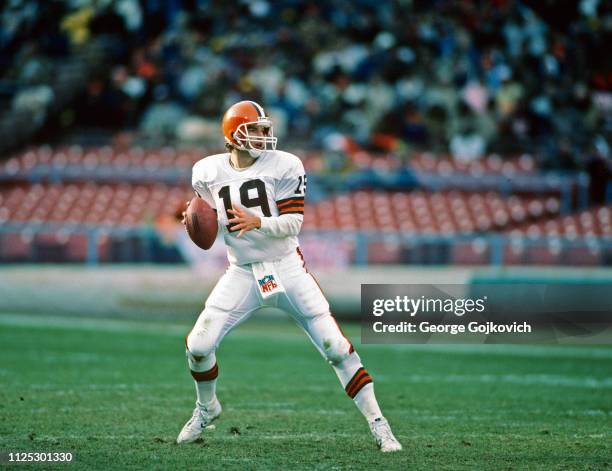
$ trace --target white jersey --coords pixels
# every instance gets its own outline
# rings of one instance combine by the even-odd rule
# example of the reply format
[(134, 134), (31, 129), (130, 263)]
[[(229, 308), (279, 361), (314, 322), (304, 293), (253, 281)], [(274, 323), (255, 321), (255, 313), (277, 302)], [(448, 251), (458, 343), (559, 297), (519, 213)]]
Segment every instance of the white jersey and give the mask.
[[(234, 169), (230, 164), (230, 153), (212, 155), (201, 160), (194, 165), (192, 175), (192, 187), (217, 213), (219, 228), (224, 238), (230, 263), (240, 265), (258, 262), (278, 260), (295, 251), (298, 246), (297, 236), (303, 219), (305, 187), (306, 179), (302, 162), (296, 155), (277, 150), (264, 152), (251, 166), (241, 170)], [(260, 217), (263, 227), (245, 232), (240, 238), (235, 237), (240, 231), (229, 232), (228, 220), (235, 217), (226, 211), (237, 205)]]

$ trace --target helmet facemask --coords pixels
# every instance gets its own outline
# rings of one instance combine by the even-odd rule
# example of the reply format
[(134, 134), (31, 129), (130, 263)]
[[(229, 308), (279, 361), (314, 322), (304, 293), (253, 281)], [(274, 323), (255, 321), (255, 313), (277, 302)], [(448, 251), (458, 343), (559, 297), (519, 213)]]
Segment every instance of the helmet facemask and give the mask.
[[(260, 118), (256, 121), (243, 123), (239, 125), (233, 135), (233, 137), (237, 144), (236, 149), (247, 151), (252, 158), (257, 158), (267, 151), (276, 149), (277, 139), (273, 133), (273, 127), (271, 121), (267, 118)], [(249, 132), (249, 126), (257, 126), (264, 129), (264, 136), (253, 135)]]

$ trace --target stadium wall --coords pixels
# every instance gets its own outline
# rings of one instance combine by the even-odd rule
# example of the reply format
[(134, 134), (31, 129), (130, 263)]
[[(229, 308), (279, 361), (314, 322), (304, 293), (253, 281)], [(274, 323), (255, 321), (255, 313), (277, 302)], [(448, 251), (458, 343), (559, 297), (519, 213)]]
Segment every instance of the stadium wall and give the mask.
[[(208, 294), (223, 271), (211, 270), (198, 272), (183, 266), (140, 265), (136, 266), (113, 265), (87, 269), (82, 266), (6, 266), (0, 268), (0, 313), (34, 313), (48, 315), (77, 316), (113, 318), (170, 319), (185, 320), (194, 319), (200, 311)], [(342, 318), (358, 319), (360, 306), (360, 284), (469, 284), (473, 282), (493, 281), (550, 283), (555, 282), (612, 282), (612, 269), (600, 268), (596, 269), (519, 267), (511, 268), (387, 266), (383, 267), (370, 266), (315, 272), (316, 277), (329, 300), (335, 315)], [(259, 315), (275, 315), (271, 309)]]

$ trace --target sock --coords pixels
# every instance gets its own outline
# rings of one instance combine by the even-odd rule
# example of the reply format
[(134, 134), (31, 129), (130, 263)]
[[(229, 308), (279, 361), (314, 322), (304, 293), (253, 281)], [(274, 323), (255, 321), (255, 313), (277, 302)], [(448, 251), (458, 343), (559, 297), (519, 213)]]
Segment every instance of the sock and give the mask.
[(373, 383), (369, 383), (362, 387), (359, 393), (353, 399), (358, 408), (369, 423), (377, 419), (382, 418), (382, 413), (375, 396)]
[(333, 367), (340, 381), (348, 395), (352, 398), (357, 407), (369, 423), (378, 418), (382, 417), (382, 413), (378, 404), (374, 393), (374, 389), (371, 377), (362, 365), (360, 358), (356, 352), (353, 352), (343, 361)]
[(211, 403), (215, 399), (216, 395), (216, 379), (209, 381), (194, 381), (196, 390), (197, 400), (196, 404), (200, 407), (204, 407)]
[(200, 358), (194, 357), (188, 350), (187, 355), (191, 374), (194, 379), (197, 399), (196, 404), (200, 407), (204, 407), (211, 403), (216, 397), (216, 385), (218, 373), (218, 367), (214, 353), (206, 357)]

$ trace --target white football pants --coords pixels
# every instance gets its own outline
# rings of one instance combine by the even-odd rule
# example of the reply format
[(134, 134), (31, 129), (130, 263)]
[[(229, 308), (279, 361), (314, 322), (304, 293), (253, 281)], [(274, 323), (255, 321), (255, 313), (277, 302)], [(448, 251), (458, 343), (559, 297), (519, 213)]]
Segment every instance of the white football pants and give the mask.
[(224, 336), (233, 328), (245, 320), (257, 309), (264, 306), (277, 307), (289, 313), (303, 329), (320, 352), (332, 365), (337, 365), (345, 360), (354, 351), (353, 347), (343, 334), (330, 312), (329, 305), (313, 276), (306, 269), (301, 254), (298, 250), (273, 264), (286, 293), (279, 293), (264, 301), (261, 296), (255, 278), (249, 265), (230, 265), (226, 272), (220, 279), (205, 303), (205, 307), (186, 339), (188, 353), (199, 359), (207, 357), (214, 353)]

